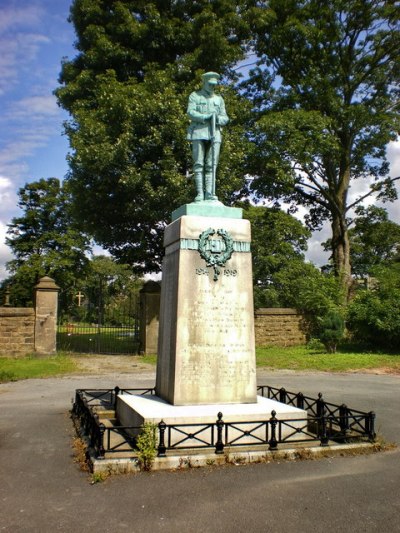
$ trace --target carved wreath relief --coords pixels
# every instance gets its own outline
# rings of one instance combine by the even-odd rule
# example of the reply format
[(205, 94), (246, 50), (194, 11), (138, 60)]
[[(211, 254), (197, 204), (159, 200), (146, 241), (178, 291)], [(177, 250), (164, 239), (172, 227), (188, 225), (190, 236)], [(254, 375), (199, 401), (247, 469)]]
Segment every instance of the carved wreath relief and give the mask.
[[(233, 253), (233, 240), (230, 234), (226, 230), (222, 229), (215, 230), (209, 227), (208, 229), (202, 232), (199, 237), (199, 252), (201, 257), (205, 260), (208, 267), (213, 267), (214, 271), (213, 278), (216, 282), (221, 272), (219, 267), (224, 267), (226, 263), (231, 257)], [(220, 239), (212, 239), (210, 238), (217, 233), (222, 238), (222, 242)], [(224, 247), (220, 245), (224, 242)], [(219, 242), (219, 246), (215, 245)]]

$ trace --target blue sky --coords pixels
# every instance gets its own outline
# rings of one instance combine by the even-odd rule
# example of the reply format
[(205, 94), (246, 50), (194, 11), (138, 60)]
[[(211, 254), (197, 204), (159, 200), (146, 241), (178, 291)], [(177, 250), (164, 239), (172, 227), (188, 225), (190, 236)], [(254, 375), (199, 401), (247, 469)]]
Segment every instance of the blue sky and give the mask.
[(4, 263), (12, 257), (4, 244), (6, 226), (19, 212), (17, 208), (17, 192), (25, 183), (53, 176), (61, 178), (67, 173), (66, 155), (68, 150), (68, 141), (62, 134), (62, 122), (68, 117), (58, 106), (52, 92), (56, 88), (62, 57), (67, 56), (72, 57), (76, 54), (73, 47), (74, 37), (73, 26), (66, 21), (69, 13), (70, 0), (0, 0), (0, 279), (5, 276)]
[[(5, 262), (11, 259), (11, 253), (4, 243), (8, 223), (19, 214), (17, 192), (25, 183), (51, 177), (63, 178), (68, 170), (66, 159), (68, 151), (68, 140), (63, 134), (62, 122), (68, 117), (57, 105), (53, 92), (57, 86), (62, 57), (72, 58), (76, 53), (73, 47), (75, 37), (72, 25), (67, 22), (71, 0), (0, 0), (0, 279), (6, 278)], [(326, 225), (321, 232), (315, 234), (309, 244), (308, 258), (317, 264), (323, 264), (328, 256), (321, 252), (320, 243), (329, 237), (329, 229)], [(391, 144), (388, 148), (392, 176), (400, 176), (400, 142)], [(400, 224), (400, 201), (388, 206), (392, 219)], [(367, 189), (365, 183), (362, 189), (354, 189), (351, 194), (355, 196)]]

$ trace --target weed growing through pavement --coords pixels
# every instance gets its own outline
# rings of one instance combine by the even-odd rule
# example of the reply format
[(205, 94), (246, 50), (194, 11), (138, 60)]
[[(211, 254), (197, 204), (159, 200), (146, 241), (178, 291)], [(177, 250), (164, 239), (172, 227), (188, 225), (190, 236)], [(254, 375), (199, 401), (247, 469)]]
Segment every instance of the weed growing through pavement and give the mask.
[(72, 446), (74, 453), (74, 462), (79, 465), (80, 469), (85, 472), (90, 472), (89, 465), (87, 459), (87, 447), (84, 441), (79, 437), (75, 437), (72, 442)]
[(151, 470), (157, 453), (157, 425), (149, 422), (145, 422), (141, 433), (136, 440), (136, 446), (138, 455), (138, 459), (139, 465), (142, 470), (149, 471)]

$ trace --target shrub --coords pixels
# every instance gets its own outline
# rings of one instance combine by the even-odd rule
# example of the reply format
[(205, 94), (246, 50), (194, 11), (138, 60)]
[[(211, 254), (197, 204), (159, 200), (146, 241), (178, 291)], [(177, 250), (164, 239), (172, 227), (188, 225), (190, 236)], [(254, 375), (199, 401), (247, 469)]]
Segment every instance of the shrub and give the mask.
[(388, 348), (394, 350), (399, 349), (400, 343), (400, 274), (399, 276), (400, 264), (394, 267), (382, 268), (374, 272), (374, 276), (377, 280), (377, 285), (375, 289), (371, 290), (361, 290), (350, 304), (348, 308), (347, 321), (347, 325), (354, 339), (360, 342), (365, 342), (375, 347), (382, 348)]
[(319, 319), (319, 330), (317, 336), (318, 338), (323, 344), (328, 353), (336, 353), (338, 343), (343, 339), (345, 326), (344, 321), (340, 313), (336, 310), (329, 310), (325, 316)]
[(152, 467), (157, 451), (157, 425), (149, 422), (145, 422), (141, 434), (137, 437), (136, 442), (136, 447), (138, 451), (138, 456), (140, 468), (144, 470), (150, 471)]

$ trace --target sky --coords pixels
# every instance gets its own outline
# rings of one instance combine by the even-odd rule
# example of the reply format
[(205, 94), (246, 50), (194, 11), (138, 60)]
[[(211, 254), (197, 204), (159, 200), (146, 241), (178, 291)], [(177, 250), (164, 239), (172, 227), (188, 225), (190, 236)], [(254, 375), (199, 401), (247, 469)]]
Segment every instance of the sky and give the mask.
[[(71, 0), (0, 0), (0, 280), (7, 277), (5, 263), (13, 258), (5, 242), (7, 227), (13, 217), (21, 215), (17, 205), (19, 189), (29, 182), (51, 177), (63, 178), (69, 169), (66, 160), (68, 150), (68, 140), (63, 134), (63, 121), (69, 117), (57, 104), (53, 92), (57, 87), (62, 57), (71, 58), (77, 54), (73, 46), (75, 37), (72, 25), (67, 21)], [(325, 225), (322, 231), (315, 233), (309, 243), (307, 259), (320, 266), (327, 262), (328, 254), (322, 252), (321, 245), (329, 236), (329, 226)], [(400, 176), (400, 141), (388, 146), (388, 156), (391, 163), (390, 176)], [(392, 204), (386, 204), (392, 220), (400, 223), (400, 200)], [(352, 190), (350, 196), (354, 197), (366, 190), (366, 184)], [(305, 213), (300, 210), (299, 216)]]

